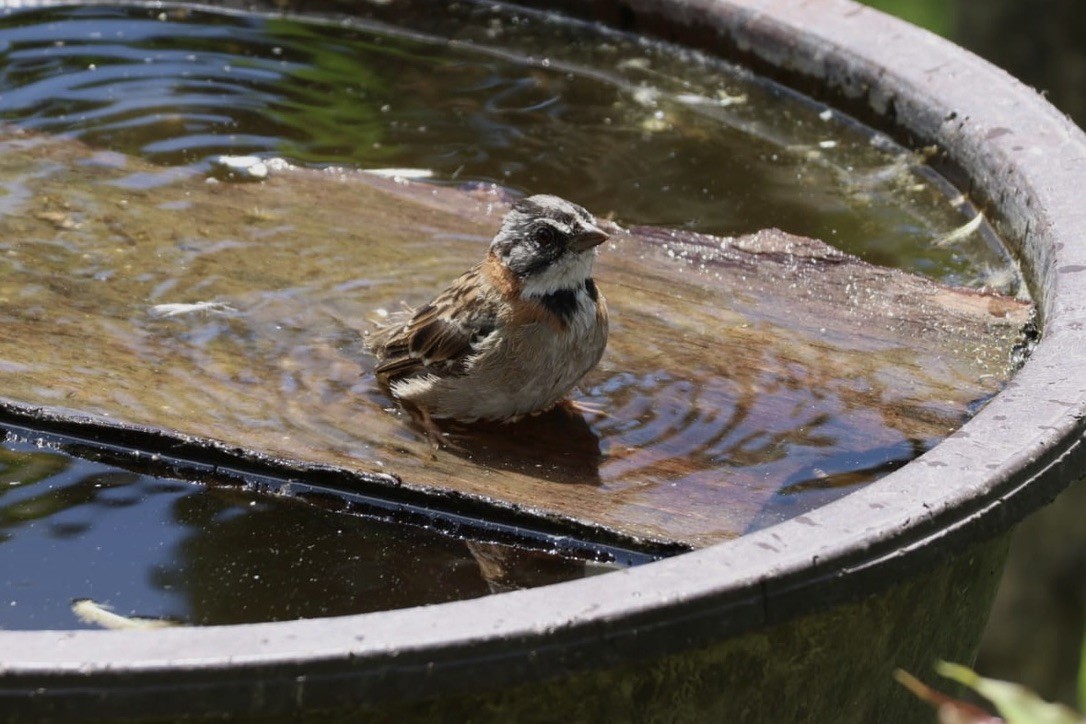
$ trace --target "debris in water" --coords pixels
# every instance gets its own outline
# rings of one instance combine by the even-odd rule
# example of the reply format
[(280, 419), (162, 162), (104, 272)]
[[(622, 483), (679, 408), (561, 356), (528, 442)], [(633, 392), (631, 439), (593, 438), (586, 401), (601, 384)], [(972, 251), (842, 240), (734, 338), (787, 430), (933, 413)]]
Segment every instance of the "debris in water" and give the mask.
[(427, 179), (434, 177), (434, 173), (431, 169), (408, 168), (378, 168), (364, 170), (365, 173), (385, 178), (418, 179)]
[(195, 312), (207, 312), (228, 313), (238, 311), (223, 302), (205, 301), (192, 303), (168, 303), (156, 305), (150, 308), (150, 314), (155, 317), (170, 317)]
[(167, 619), (132, 616), (124, 616), (113, 612), (105, 605), (89, 599), (74, 599), (71, 605), (71, 610), (79, 620), (85, 623), (96, 625), (108, 630), (145, 630), (166, 628), (180, 626), (178, 622)]
[(686, 105), (695, 105), (726, 107), (733, 105), (743, 104), (747, 102), (748, 98), (747, 94), (730, 95), (722, 90), (718, 90), (715, 98), (695, 93), (682, 93), (675, 96), (675, 100)]
[(212, 160), (213, 166), (229, 180), (252, 181), (263, 180), (268, 176), (269, 170), (268, 165), (258, 156), (236, 156), (222, 155)]
[(982, 212), (977, 214), (975, 217), (965, 224), (938, 238), (933, 241), (933, 245), (937, 247), (942, 247), (950, 245), (963, 240), (977, 230), (981, 225), (984, 219)]
[(58, 211), (48, 211), (34, 214), (36, 219), (51, 223), (57, 230), (70, 230), (79, 228), (80, 224), (74, 221), (72, 217), (68, 212)]

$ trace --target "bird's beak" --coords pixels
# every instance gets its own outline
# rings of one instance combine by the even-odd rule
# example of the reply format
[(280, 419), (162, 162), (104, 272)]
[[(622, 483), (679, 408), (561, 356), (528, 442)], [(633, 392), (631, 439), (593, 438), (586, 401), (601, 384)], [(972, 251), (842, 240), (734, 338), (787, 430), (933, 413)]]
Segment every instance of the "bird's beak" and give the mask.
[(605, 232), (594, 225), (584, 224), (572, 238), (570, 242), (570, 247), (577, 252), (582, 252), (597, 246), (607, 240), (610, 236)]

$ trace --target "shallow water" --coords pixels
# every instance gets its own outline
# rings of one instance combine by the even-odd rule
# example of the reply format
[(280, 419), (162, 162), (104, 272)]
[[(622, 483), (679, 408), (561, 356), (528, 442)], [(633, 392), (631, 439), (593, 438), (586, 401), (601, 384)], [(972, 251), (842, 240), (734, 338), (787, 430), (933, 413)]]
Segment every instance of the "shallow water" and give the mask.
[(349, 614), (472, 598), (503, 590), (570, 579), (608, 570), (595, 564), (538, 551), (523, 551), (495, 543), (469, 543), (419, 527), (337, 512), (281, 495), (228, 486), (206, 485), (131, 472), (108, 464), (70, 457), (59, 447), (13, 436), (0, 447), (0, 560), (0, 622), (5, 629), (70, 628), (95, 627), (72, 611), (75, 601), (88, 598), (124, 616), (149, 617), (185, 625), (246, 623)]
[(555, 192), (625, 224), (650, 224), (732, 235), (769, 227), (826, 240), (871, 262), (917, 271), (946, 282), (972, 284), (1006, 276), (1007, 258), (992, 236), (981, 232), (945, 248), (932, 244), (970, 218), (911, 154), (834, 113), (728, 64), (595, 29), (468, 3), (451, 3), (438, 13), (432, 3), (396, 2), (381, 19), (415, 29), (439, 22), (447, 39), (389, 25), (377, 31), (357, 22), (302, 23), (288, 19), (153, 8), (128, 9), (95, 7), (0, 11), (0, 119), (48, 132), (72, 134), (95, 145), (142, 156), (158, 163), (207, 169), (210, 158), (220, 153), (282, 156), (298, 163), (427, 169), (441, 182), (494, 181), (519, 192)]
[[(626, 240), (604, 250), (601, 283), (612, 300), (615, 328), (608, 355), (580, 396), (607, 409), (607, 418), (531, 421), (512, 442), (500, 433), (483, 438), (474, 460), (434, 459), (375, 387), (359, 336), (377, 309), (421, 303), (477, 258), (498, 220), (484, 216), (460, 227), (442, 221), (378, 239), (346, 223), (303, 234), (294, 208), (231, 185), (220, 194), (237, 202), (231, 221), (212, 217), (191, 189), (219, 153), (254, 153), (304, 164), (424, 169), (445, 186), (494, 180), (517, 192), (556, 191), (626, 225), (640, 223), (727, 234), (773, 226), (824, 239), (866, 258), (951, 282), (1016, 291), (1019, 280), (987, 228), (945, 244), (972, 213), (910, 154), (828, 111), (726, 65), (580, 27), (459, 4), (445, 16), (455, 43), (393, 29), (172, 10), (93, 8), (9, 11), (0, 19), (0, 119), (42, 132), (69, 134), (103, 151), (74, 163), (61, 190), (26, 198), (29, 180), (7, 180), (0, 206), (20, 232), (1, 240), (3, 318), (11, 334), (36, 335), (24, 358), (0, 360), (19, 400), (68, 407), (225, 439), (236, 433), (261, 449), (422, 475), (470, 475), (482, 486), (570, 485), (568, 497), (592, 496), (630, 519), (705, 501), (705, 512), (680, 532), (694, 540), (718, 539), (802, 513), (901, 465), (939, 441), (967, 412), (939, 399), (914, 401), (935, 423), (903, 423), (856, 404), (856, 397), (909, 400), (929, 375), (922, 369), (902, 387), (859, 365), (829, 377), (816, 329), (794, 332), (792, 350), (766, 342), (758, 331), (785, 323), (754, 294), (732, 295), (682, 260)], [(71, 565), (41, 568), (17, 586), (19, 618), (0, 617), (0, 626), (73, 626), (70, 599), (88, 597), (114, 604), (119, 612), (211, 623), (323, 615), (470, 597), (507, 585), (481, 576), (491, 555), (462, 542), (252, 493), (159, 480), (8, 443), (9, 466), (54, 463), (59, 470), (31, 485), (21, 478), (0, 503), (20, 520), (0, 543), (0, 564), (59, 555)], [(747, 347), (766, 361), (760, 375), (729, 375), (729, 360), (709, 354), (698, 368), (688, 364), (725, 329), (750, 329)], [(511, 586), (584, 575), (584, 563), (534, 557)], [(312, 585), (302, 596), (274, 602), (276, 589), (243, 581), (286, 581), (307, 571)], [(156, 228), (130, 206), (153, 203), (163, 212)], [(396, 3), (399, 19), (423, 22), (419, 4)], [(721, 478), (734, 485), (735, 505), (718, 508)], [(116, 551), (118, 530), (140, 554), (124, 561)], [(130, 154), (160, 165), (159, 171), (109, 152)], [(227, 606), (239, 585), (252, 602)], [(169, 304), (211, 304), (176, 315)], [(59, 173), (43, 160), (34, 179)], [(561, 572), (532, 580), (533, 566)]]

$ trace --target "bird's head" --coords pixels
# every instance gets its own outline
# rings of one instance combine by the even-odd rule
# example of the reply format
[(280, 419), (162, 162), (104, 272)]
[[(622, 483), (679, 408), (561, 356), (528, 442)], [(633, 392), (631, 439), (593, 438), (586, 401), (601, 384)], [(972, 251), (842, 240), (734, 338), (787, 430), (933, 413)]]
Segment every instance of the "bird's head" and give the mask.
[(517, 202), (504, 218), (501, 229), (491, 243), (490, 251), (519, 279), (523, 296), (543, 296), (557, 291), (578, 288), (590, 277), (597, 246), (609, 237), (597, 226), (594, 218), (584, 208), (553, 195), (535, 195)]

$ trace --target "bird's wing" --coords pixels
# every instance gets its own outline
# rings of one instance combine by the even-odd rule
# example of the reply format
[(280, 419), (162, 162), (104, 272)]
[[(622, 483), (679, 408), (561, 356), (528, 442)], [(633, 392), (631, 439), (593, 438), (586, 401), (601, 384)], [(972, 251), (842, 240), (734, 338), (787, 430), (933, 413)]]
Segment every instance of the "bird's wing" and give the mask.
[(385, 384), (423, 372), (440, 376), (457, 376), (465, 373), (467, 361), (475, 350), (474, 345), (494, 331), (499, 311), (497, 298), (484, 294), (478, 267), (466, 273), (430, 303), (418, 309), (406, 324), (388, 326), (375, 335), (371, 347), (380, 362), (375, 371), (379, 380)]

